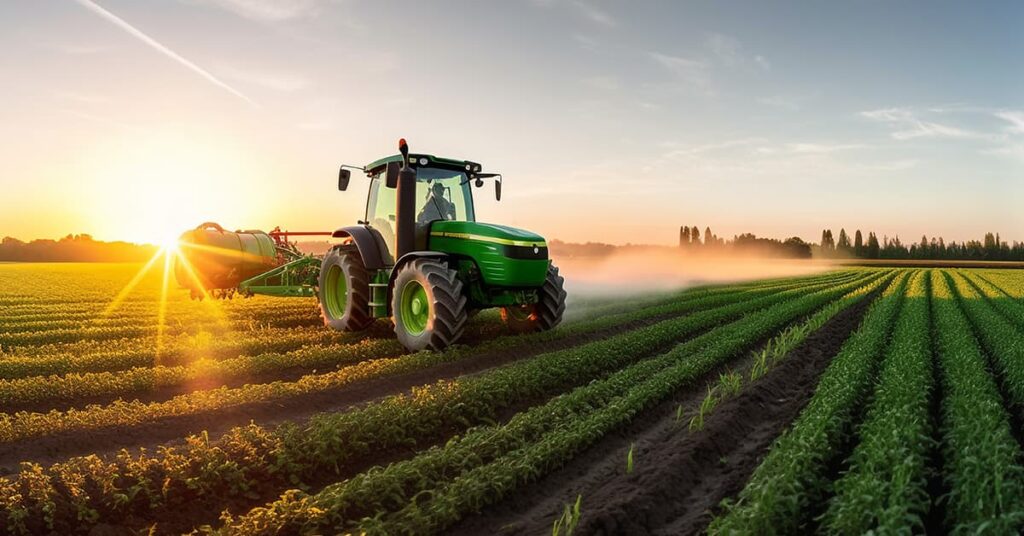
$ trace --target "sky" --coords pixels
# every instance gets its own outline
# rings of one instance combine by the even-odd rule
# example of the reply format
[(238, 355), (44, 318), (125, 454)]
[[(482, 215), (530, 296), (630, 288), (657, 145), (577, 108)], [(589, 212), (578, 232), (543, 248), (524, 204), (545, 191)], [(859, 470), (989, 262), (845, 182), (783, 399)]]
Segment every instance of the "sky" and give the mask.
[(780, 2), (536, 0), (419, 2), (335, 0), (6, 0), (0, 6), (0, 233), (26, 239), (86, 233), (105, 240), (158, 241), (211, 219), (231, 228), (329, 231), (362, 218), (368, 181), (355, 172), (348, 192), (337, 192), (337, 168), (342, 163), (361, 165), (394, 152), (398, 137), (407, 138), (412, 151), (477, 161), (505, 178), (501, 203), (495, 201), (490, 183), (475, 192), (478, 220), (513, 225), (566, 241), (672, 244), (681, 225), (709, 226), (721, 237), (744, 233), (818, 241), (824, 227), (918, 240), (922, 234), (960, 241), (997, 230), (1005, 240), (1024, 240), (1024, 3), (1010, 2)]

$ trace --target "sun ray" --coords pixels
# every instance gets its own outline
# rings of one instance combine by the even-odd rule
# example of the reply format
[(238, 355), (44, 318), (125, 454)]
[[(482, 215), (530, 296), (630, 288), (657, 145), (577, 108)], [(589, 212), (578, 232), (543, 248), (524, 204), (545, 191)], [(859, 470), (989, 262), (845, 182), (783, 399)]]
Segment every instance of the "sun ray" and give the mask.
[(175, 257), (178, 264), (183, 270), (195, 287), (203, 296), (203, 302), (207, 304), (215, 313), (215, 317), (220, 324), (226, 324), (227, 320), (226, 316), (221, 308), (216, 305), (210, 294), (208, 289), (206, 289), (195, 270), (187, 257), (179, 253)]
[(158, 306), (157, 330), (155, 356), (155, 364), (159, 365), (160, 355), (162, 350), (163, 338), (166, 326), (166, 315), (168, 292), (171, 266), (172, 252), (166, 249), (164, 256), (164, 262), (161, 289), (161, 295)]
[(101, 314), (99, 318), (104, 318), (110, 315), (124, 300), (135, 288), (153, 267), (162, 254), (166, 257), (167, 252), (165, 248), (160, 248), (145, 264), (123, 288)]

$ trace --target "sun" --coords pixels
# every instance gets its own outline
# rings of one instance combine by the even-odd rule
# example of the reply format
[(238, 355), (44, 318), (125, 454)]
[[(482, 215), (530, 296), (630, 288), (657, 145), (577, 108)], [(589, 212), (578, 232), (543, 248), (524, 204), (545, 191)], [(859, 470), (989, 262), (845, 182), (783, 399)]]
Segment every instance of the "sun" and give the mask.
[(170, 230), (166, 230), (166, 231), (159, 233), (155, 240), (156, 245), (163, 251), (173, 254), (179, 250), (180, 242), (180, 231)]

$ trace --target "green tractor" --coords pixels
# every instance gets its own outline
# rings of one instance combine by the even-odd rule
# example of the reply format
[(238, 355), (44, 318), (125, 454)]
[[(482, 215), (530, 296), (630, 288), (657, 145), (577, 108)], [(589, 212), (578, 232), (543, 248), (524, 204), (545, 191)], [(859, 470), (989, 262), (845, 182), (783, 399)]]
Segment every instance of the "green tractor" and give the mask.
[(362, 168), (343, 165), (339, 173), (339, 190), (347, 190), (352, 169), (359, 169), (370, 178), (365, 218), (356, 225), (337, 229), (331, 236), (346, 239), (325, 254), (320, 267), (317, 290), (324, 323), (335, 330), (356, 331), (368, 328), (375, 319), (392, 317), (397, 338), (408, 350), (443, 349), (459, 340), (468, 318), (483, 308), (501, 307), (501, 317), (510, 329), (519, 333), (549, 330), (558, 325), (564, 313), (566, 296), (561, 275), (549, 258), (545, 238), (531, 232), (505, 226), (477, 222), (471, 187), (481, 187), (486, 179), (494, 179), (496, 199), (501, 199), (501, 175), (481, 172), (480, 163), (410, 153), (404, 139), (399, 142), (400, 154), (380, 159)]

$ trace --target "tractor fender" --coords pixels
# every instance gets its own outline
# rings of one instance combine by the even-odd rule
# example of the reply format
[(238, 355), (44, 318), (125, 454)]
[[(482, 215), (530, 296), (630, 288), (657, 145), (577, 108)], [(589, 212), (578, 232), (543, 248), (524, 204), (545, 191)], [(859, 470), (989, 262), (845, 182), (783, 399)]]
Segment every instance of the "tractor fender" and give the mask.
[(435, 251), (412, 251), (400, 257), (394, 266), (389, 277), (387, 297), (388, 307), (390, 311), (390, 304), (392, 303), (395, 279), (400, 270), (404, 265), (417, 258), (433, 258), (441, 260), (447, 259), (450, 256), (446, 253)]
[(332, 233), (332, 237), (337, 238), (351, 237), (367, 270), (376, 270), (385, 268), (385, 256), (390, 257), (385, 248), (383, 240), (378, 231), (368, 226), (349, 226), (338, 229)]

